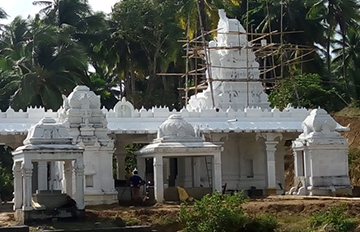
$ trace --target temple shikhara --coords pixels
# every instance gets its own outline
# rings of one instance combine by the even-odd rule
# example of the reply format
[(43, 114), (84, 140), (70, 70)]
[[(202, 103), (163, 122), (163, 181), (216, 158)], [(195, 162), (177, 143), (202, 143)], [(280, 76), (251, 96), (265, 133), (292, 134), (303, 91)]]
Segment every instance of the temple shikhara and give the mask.
[[(282, 111), (270, 108), (266, 93), (260, 79), (259, 64), (253, 51), (249, 49), (252, 45), (248, 40), (243, 27), (237, 19), (227, 19), (225, 11), (219, 10), (218, 37), (209, 43), (207, 76), (213, 78), (212, 85), (190, 97), (187, 105), (180, 111), (171, 111), (165, 107), (154, 107), (150, 109), (134, 109), (132, 103), (123, 98), (110, 110), (101, 107), (100, 98), (86, 86), (77, 86), (69, 96), (64, 97), (63, 106), (56, 112), (46, 111), (42, 108), (29, 108), (24, 112), (16, 112), (10, 108), (5, 112), (0, 112), (0, 136), (2, 143), (15, 149), (14, 155), (15, 195), (15, 209), (24, 213), (34, 210), (38, 204), (35, 199), (43, 199), (46, 194), (68, 194), (76, 200), (80, 210), (86, 205), (109, 204), (117, 202), (123, 191), (121, 187), (116, 190), (113, 175), (113, 156), (116, 160), (117, 180), (125, 180), (125, 146), (138, 143), (147, 145), (137, 152), (137, 168), (141, 177), (154, 184), (154, 197), (159, 202), (177, 199), (176, 190), (178, 186), (187, 190), (189, 194), (196, 198), (213, 191), (243, 191), (247, 194), (257, 194), (268, 195), (284, 193), (284, 157), (289, 149), (293, 149), (295, 161), (295, 185), (288, 194), (298, 195), (318, 195), (351, 194), (347, 158), (348, 142), (338, 133), (350, 129), (339, 125), (324, 109), (287, 108)], [(249, 79), (254, 81), (247, 82), (225, 81), (226, 80)], [(52, 178), (44, 178), (48, 174)], [(244, 66), (250, 69), (239, 68)]]

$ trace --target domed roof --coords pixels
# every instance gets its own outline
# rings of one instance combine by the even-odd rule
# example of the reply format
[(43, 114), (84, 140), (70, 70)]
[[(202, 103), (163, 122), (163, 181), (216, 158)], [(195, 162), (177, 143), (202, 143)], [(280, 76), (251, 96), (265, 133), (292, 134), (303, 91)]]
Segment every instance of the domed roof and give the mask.
[(31, 127), (26, 138), (23, 143), (26, 145), (33, 144), (31, 145), (50, 144), (72, 144), (73, 139), (69, 134), (68, 130), (63, 125), (56, 123), (55, 119), (49, 118), (43, 118), (43, 119), (38, 122), (38, 123)]
[(100, 96), (98, 96), (93, 92), (86, 86), (76, 86), (73, 91), (68, 97), (66, 104), (69, 104), (66, 108), (68, 107), (76, 109), (96, 109), (100, 108), (101, 104), (100, 103)]
[(161, 124), (158, 130), (158, 139), (163, 138), (180, 138), (195, 137), (195, 131), (193, 126), (185, 120), (184, 120), (182, 116), (178, 114), (173, 114), (169, 116), (169, 118), (162, 124)]

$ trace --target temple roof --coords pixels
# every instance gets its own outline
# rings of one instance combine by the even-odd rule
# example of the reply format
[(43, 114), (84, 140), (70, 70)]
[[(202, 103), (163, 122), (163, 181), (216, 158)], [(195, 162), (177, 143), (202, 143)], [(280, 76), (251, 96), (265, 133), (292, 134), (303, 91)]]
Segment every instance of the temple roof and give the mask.
[[(125, 101), (119, 101), (118, 105), (114, 107), (114, 110), (110, 110), (102, 109), (106, 115), (108, 123), (107, 127), (111, 133), (120, 134), (156, 134), (160, 125), (172, 114), (177, 113), (193, 126), (198, 126), (199, 130), (203, 132), (212, 132), (216, 133), (229, 132), (303, 132), (301, 125), (305, 118), (310, 114), (310, 110), (289, 108), (281, 112), (276, 109), (270, 111), (257, 108), (250, 108), (243, 111), (221, 110), (217, 112), (211, 109), (190, 112), (185, 109), (178, 112), (170, 110), (166, 108), (158, 107), (148, 110), (143, 109), (139, 110), (134, 110), (129, 102)], [(51, 117), (57, 120), (59, 116), (59, 112), (46, 111), (42, 108), (38, 109), (30, 109), (26, 112), (0, 112), (0, 134), (5, 135), (10, 134), (14, 135), (19, 134), (27, 134), (31, 126), (37, 123), (44, 117)], [(336, 131), (347, 131), (350, 129), (337, 124)]]

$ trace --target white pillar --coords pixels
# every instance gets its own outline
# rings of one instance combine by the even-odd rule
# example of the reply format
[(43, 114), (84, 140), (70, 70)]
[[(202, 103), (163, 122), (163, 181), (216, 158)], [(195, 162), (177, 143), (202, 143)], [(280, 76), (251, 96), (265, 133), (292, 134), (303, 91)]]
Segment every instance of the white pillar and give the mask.
[(218, 190), (216, 191), (222, 192), (222, 180), (221, 163), (221, 154), (219, 153), (220, 154), (215, 154), (213, 157), (213, 190)]
[(82, 158), (80, 158), (75, 161), (75, 179), (76, 189), (75, 196), (75, 200), (77, 204), (77, 208), (80, 210), (84, 210), (84, 170), (84, 166)]
[(23, 202), (23, 189), (21, 164), (20, 162), (14, 162), (13, 167), (14, 185), (14, 210), (19, 209), (21, 209)]
[(201, 158), (199, 157), (193, 157), (192, 159), (192, 163), (193, 171), (192, 169), (193, 177), (193, 187), (200, 187), (201, 183), (201, 179), (200, 181), (201, 175), (201, 165), (200, 167)]
[(163, 158), (161, 155), (157, 155), (153, 158), (154, 174), (154, 190), (155, 198), (158, 203), (162, 203), (164, 200), (164, 195), (163, 176)]
[(277, 185), (276, 184), (276, 174), (275, 159), (276, 145), (279, 143), (276, 141), (265, 141), (266, 147), (266, 154), (267, 174), (267, 186), (268, 194), (271, 195), (276, 194)]
[(39, 161), (38, 164), (38, 190), (47, 190), (47, 162), (45, 161)]
[(304, 169), (305, 171), (303, 156), (303, 152), (300, 150), (295, 150), (293, 151), (294, 159), (294, 171), (295, 177), (304, 176), (305, 176)]
[(23, 186), (23, 211), (29, 211), (33, 209), (32, 206), (31, 202), (32, 194), (32, 176), (33, 166), (31, 162), (31, 160), (25, 159), (23, 160), (22, 166)]
[(64, 163), (64, 173), (65, 183), (63, 187), (64, 187), (65, 193), (69, 195), (69, 196), (73, 196), (72, 185), (72, 173), (73, 168), (72, 165), (72, 161), (70, 160), (66, 160)]

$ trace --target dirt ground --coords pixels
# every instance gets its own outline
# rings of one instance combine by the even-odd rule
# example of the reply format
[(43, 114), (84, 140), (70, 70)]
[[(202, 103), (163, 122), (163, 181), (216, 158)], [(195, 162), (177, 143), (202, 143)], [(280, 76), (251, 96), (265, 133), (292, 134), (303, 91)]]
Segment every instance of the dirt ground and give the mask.
[[(155, 204), (154, 206), (142, 207), (121, 206), (114, 204), (112, 205), (95, 206), (86, 208), (86, 222), (93, 224), (99, 222), (105, 224), (111, 220), (112, 226), (120, 226), (115, 223), (122, 223), (126, 222), (127, 225), (148, 225), (159, 231), (165, 232), (178, 231), (182, 227), (175, 221), (180, 208), (180, 204)], [(264, 213), (270, 214), (280, 218), (294, 215), (298, 218), (305, 218), (311, 216), (314, 212), (328, 209), (328, 208), (341, 204), (346, 206), (346, 210), (351, 216), (356, 217), (360, 212), (360, 198), (344, 198), (322, 197), (309, 197), (287, 196), (274, 196), (265, 198), (253, 199), (243, 205), (246, 212), (252, 215), (258, 215)], [(11, 204), (0, 205), (0, 225), (4, 227), (7, 226), (15, 225), (14, 217)]]

